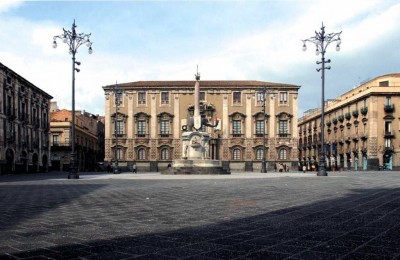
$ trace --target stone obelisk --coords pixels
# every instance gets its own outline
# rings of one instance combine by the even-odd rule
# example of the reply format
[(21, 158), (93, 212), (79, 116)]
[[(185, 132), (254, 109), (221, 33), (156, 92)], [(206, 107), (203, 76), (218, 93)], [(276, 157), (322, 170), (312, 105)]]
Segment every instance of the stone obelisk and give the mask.
[(199, 81), (200, 79), (200, 75), (198, 71), (197, 72), (195, 75), (196, 80), (195, 85), (195, 89), (194, 96), (195, 100), (194, 107), (194, 117), (193, 115), (194, 121), (194, 128), (196, 129), (200, 129), (201, 127), (201, 123), (200, 106), (200, 85)]

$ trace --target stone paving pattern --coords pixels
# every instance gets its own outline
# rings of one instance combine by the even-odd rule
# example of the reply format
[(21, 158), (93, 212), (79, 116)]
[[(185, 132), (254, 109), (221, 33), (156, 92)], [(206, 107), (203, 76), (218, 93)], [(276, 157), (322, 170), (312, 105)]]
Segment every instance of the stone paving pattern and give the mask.
[(400, 259), (400, 172), (345, 172), (341, 173), (330, 173), (328, 177), (318, 177), (313, 174), (259, 174), (235, 173), (224, 178), (209, 176), (203, 179), (177, 178), (166, 179), (146, 178), (147, 174), (134, 174), (129, 178), (106, 175), (102, 178), (81, 173), (81, 180), (68, 180), (65, 173), (7, 176), (0, 176), (0, 259), (314, 259)]

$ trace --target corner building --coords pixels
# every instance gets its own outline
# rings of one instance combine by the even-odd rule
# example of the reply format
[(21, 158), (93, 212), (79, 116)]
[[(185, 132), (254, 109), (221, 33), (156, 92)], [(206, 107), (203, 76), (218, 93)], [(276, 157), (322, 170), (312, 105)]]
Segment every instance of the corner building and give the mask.
[[(233, 171), (260, 171), (263, 158), (264, 132), (265, 134), (265, 155), (268, 171), (274, 170), (274, 164), (285, 166), (289, 169), (297, 166), (298, 159), (297, 138), (298, 86), (289, 84), (274, 83), (258, 81), (200, 81), (200, 104), (203, 116), (208, 118), (213, 124), (218, 120), (218, 126), (214, 128), (208, 126), (201, 130), (210, 133), (209, 154), (210, 159), (221, 160), (224, 166)], [(105, 94), (105, 162), (111, 163), (118, 160), (118, 164), (122, 169), (127, 170), (135, 163), (139, 171), (158, 171), (162, 170), (175, 159), (182, 159), (182, 132), (186, 130), (188, 119), (194, 109), (194, 91), (195, 81), (139, 81), (135, 82), (107, 86), (103, 87)]]
[[(51, 169), (55, 171), (69, 171), (70, 167), (71, 151), (71, 131), (72, 127), (75, 127), (75, 140), (76, 164), (78, 171), (96, 171), (100, 169), (98, 163), (103, 161), (104, 157), (104, 145), (102, 145), (104, 138), (104, 128), (103, 119), (101, 116), (92, 114), (84, 111), (75, 111), (75, 124), (72, 123), (72, 113), (70, 110), (62, 109), (60, 110), (55, 108), (51, 110), (50, 117), (50, 133), (51, 137), (50, 141), (51, 151)], [(51, 104), (56, 107), (55, 101)]]
[(0, 148), (0, 174), (8, 174), (34, 172), (47, 172), (50, 164), (49, 131), (49, 116), (51, 96), (0, 62)]
[[(400, 102), (400, 72), (376, 77), (345, 93), (333, 100), (328, 100), (325, 104), (325, 131), (324, 136), (327, 170), (376, 170), (380, 169), (393, 170), (400, 170), (400, 107), (396, 107)], [(305, 114), (299, 121), (299, 163), (309, 166), (318, 163), (321, 140), (321, 113), (320, 109), (314, 109)]]

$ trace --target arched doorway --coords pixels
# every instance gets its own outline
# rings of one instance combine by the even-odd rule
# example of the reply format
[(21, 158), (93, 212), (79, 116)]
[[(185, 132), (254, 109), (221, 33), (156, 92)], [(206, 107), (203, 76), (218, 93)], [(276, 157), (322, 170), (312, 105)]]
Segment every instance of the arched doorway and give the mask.
[(383, 165), (384, 169), (391, 170), (392, 170), (393, 158), (392, 154), (393, 155), (392, 151), (389, 150), (385, 151), (385, 152), (383, 156)]
[(354, 155), (354, 170), (357, 171), (358, 171), (358, 160), (359, 162), (358, 154), (356, 155)]
[(340, 166), (339, 164), (340, 170), (344, 170), (344, 160), (345, 162), (344, 158), (344, 154), (340, 154), (339, 157)]
[(24, 173), (28, 172), (28, 155), (26, 151), (22, 151), (21, 154), (22, 169), (21, 169)]
[(54, 171), (59, 171), (63, 170), (61, 168), (61, 159), (59, 155), (57, 154), (53, 154), (51, 157), (51, 166), (52, 164), (51, 170)]
[(42, 171), (44, 172), (48, 172), (48, 158), (46, 154), (45, 153), (42, 157)]
[(347, 166), (348, 170), (351, 170), (352, 164), (352, 162), (351, 153), (346, 153), (347, 162)]
[(367, 153), (363, 153), (362, 156), (362, 164), (363, 170), (367, 170), (368, 166), (367, 168), (368, 162)]
[(35, 152), (32, 156), (32, 169), (31, 167), (30, 172), (32, 172), (36, 173), (38, 169), (38, 156)]
[(9, 174), (13, 172), (14, 170), (14, 151), (11, 149), (7, 149), (6, 152), (6, 162), (4, 170), (4, 172)]

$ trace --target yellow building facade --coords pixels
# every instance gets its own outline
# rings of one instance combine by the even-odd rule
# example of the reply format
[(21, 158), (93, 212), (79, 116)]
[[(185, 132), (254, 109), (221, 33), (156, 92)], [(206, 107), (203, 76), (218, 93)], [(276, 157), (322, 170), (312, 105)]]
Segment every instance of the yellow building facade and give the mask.
[[(325, 104), (325, 130), (324, 137), (327, 168), (331, 170), (343, 170), (347, 169), (358, 170), (375, 170), (379, 169), (400, 170), (400, 137), (400, 107), (395, 106), (400, 103), (400, 72), (376, 77), (345, 93), (333, 100), (328, 100)], [(321, 113), (320, 109), (314, 109), (305, 114), (299, 121), (299, 162), (309, 168), (313, 165), (317, 165), (319, 158), (321, 129), (320, 128)]]
[[(78, 171), (95, 171), (100, 170), (99, 163), (103, 162), (104, 154), (104, 147), (103, 143), (104, 137), (104, 125), (102, 116), (92, 114), (84, 111), (75, 111), (75, 148)], [(50, 114), (50, 136), (51, 158), (51, 170), (56, 171), (69, 171), (71, 151), (71, 145), (72, 113), (70, 110), (62, 109), (56, 109), (56, 103), (52, 102), (53, 107)]]
[[(263, 160), (264, 146), (265, 140), (265, 159), (268, 170), (274, 170), (275, 165), (289, 169), (297, 166), (298, 157), (297, 136), (298, 86), (289, 84), (274, 83), (258, 81), (200, 81), (200, 104), (203, 116), (209, 119), (212, 124), (218, 121), (217, 128), (207, 127), (201, 130), (210, 133), (209, 158), (219, 160), (232, 171), (259, 171)], [(134, 163), (139, 171), (158, 171), (162, 170), (175, 159), (182, 159), (182, 132), (186, 130), (188, 120), (194, 109), (194, 89), (195, 81), (140, 81), (107, 86), (103, 87), (105, 94), (105, 162), (111, 163), (118, 161), (118, 165), (123, 169), (129, 169)]]

